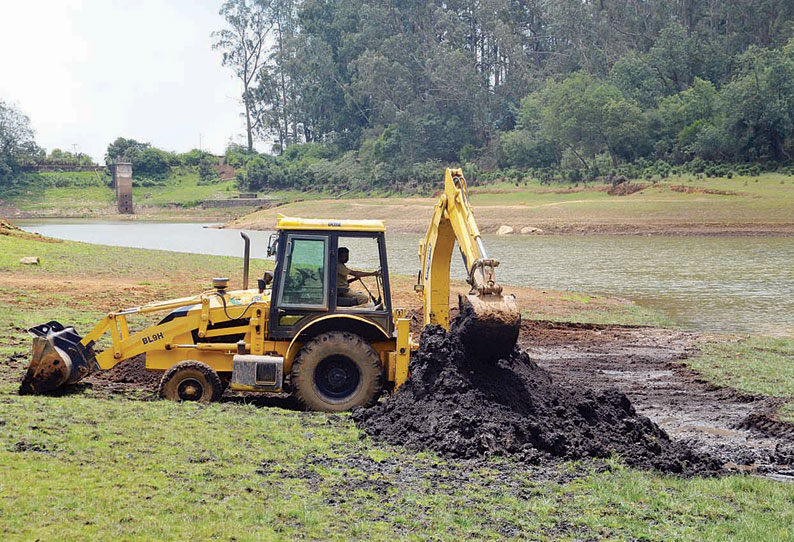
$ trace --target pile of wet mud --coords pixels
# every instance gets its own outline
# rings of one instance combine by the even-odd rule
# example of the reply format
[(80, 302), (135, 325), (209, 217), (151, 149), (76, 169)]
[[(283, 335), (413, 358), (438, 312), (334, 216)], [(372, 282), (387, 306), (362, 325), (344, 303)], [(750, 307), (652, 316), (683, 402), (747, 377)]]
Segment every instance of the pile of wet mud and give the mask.
[(672, 441), (667, 434), (647, 417), (638, 415), (626, 396), (614, 389), (597, 392), (580, 386), (564, 387), (553, 382), (549, 373), (532, 361), (525, 352), (514, 349), (509, 356), (494, 363), (472, 355), (461, 340), (459, 322), (464, 319), (458, 316), (448, 334), (439, 326), (427, 326), (421, 336), (419, 349), (412, 358), (410, 366), (411, 376), (393, 397), (368, 409), (357, 409), (352, 413), (357, 426), (374, 439), (418, 450), (432, 450), (444, 456), (456, 458), (473, 458), (493, 456), (512, 456), (525, 463), (536, 464), (553, 459), (570, 460), (619, 456), (630, 466), (683, 475), (708, 475), (720, 472), (720, 463), (711, 458), (697, 453), (685, 444)]
[(131, 385), (131, 387), (144, 391), (156, 392), (162, 377), (162, 372), (148, 371), (145, 366), (145, 355), (140, 355), (135, 357), (121, 362), (109, 370), (96, 372), (88, 376), (84, 381), (91, 384), (95, 390), (100, 390), (104, 387), (120, 384)]

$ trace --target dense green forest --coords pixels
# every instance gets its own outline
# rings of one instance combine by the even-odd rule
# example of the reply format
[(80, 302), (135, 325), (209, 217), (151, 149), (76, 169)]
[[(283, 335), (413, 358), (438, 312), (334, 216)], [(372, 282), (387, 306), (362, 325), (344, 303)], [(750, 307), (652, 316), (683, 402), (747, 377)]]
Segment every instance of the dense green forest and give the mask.
[[(239, 187), (246, 190), (299, 189), (342, 191), (356, 189), (408, 192), (437, 184), (443, 165), (461, 165), (471, 181), (539, 179), (544, 182), (609, 180), (621, 175), (630, 178), (661, 178), (683, 172), (708, 176), (757, 173), (762, 170), (792, 171), (794, 148), (794, 2), (787, 0), (464, 0), (445, 2), (334, 0), (227, 0), (220, 9), (219, 30), (211, 35), (211, 44), (222, 53), (223, 65), (239, 78), (243, 91), (241, 98), (247, 143), (226, 148), (226, 162), (238, 168)], [(90, 157), (54, 149), (48, 154), (36, 145), (28, 117), (13, 106), (0, 101), (0, 184), (18, 183), (24, 165), (48, 163), (91, 163)], [(206, 183), (215, 181), (215, 157), (197, 150), (178, 155), (131, 139), (119, 138), (108, 146), (106, 161), (120, 156), (133, 161), (137, 184), (159, 184), (177, 166), (197, 169)], [(273, 146), (267, 154), (254, 151), (255, 141)]]
[[(359, 0), (228, 0), (221, 9), (226, 27), (213, 35), (215, 46), (224, 53), (224, 65), (234, 70), (244, 86), (243, 100), (250, 147), (256, 139), (273, 142), (273, 156), (257, 156), (240, 179), (250, 188), (289, 186), (390, 186), (438, 179), (440, 164), (460, 163), (472, 177), (533, 175), (542, 179), (586, 180), (623, 174), (631, 177), (668, 174), (680, 170), (714, 174), (790, 167), (794, 142), (794, 3), (789, 0), (492, 0), (365, 2)], [(235, 155), (244, 157), (246, 149), (232, 149)]]

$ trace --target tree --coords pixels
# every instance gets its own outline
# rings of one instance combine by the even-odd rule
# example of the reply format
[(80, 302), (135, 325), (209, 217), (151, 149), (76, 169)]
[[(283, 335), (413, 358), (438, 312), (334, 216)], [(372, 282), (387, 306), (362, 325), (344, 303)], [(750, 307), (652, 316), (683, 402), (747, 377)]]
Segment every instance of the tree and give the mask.
[(134, 178), (164, 179), (169, 173), (172, 166), (179, 166), (183, 163), (180, 157), (174, 153), (153, 147), (147, 142), (141, 142), (131, 139), (120, 137), (109, 145), (105, 157), (105, 162), (109, 165), (119, 159), (132, 163)]
[[(661, 156), (672, 153), (678, 158), (688, 157), (695, 149), (696, 143), (704, 129), (711, 125), (712, 119), (716, 113), (718, 97), (718, 92), (712, 83), (696, 77), (692, 86), (681, 92), (661, 100), (657, 109), (651, 112), (653, 137), (656, 141), (656, 152)], [(713, 137), (709, 140), (714, 141)]]
[(646, 132), (642, 112), (635, 104), (625, 99), (617, 87), (583, 72), (576, 72), (559, 83), (549, 83), (543, 91), (543, 127), (548, 137), (556, 141), (573, 153), (586, 169), (591, 168), (586, 159), (604, 151), (609, 154), (613, 167), (617, 167), (619, 158), (632, 159), (642, 152), (643, 138)]
[(249, 190), (265, 190), (280, 186), (283, 181), (283, 174), (271, 157), (256, 156), (250, 160), (246, 166), (244, 171), (238, 174), (238, 181), (242, 188)]
[(692, 39), (687, 36), (685, 28), (676, 22), (672, 22), (662, 30), (655, 42), (648, 55), (647, 61), (666, 89), (666, 94), (671, 94), (684, 90), (692, 83), (696, 70), (694, 64), (696, 56), (694, 52), (695, 46)]
[(133, 139), (127, 139), (119, 136), (116, 140), (109, 144), (105, 156), (105, 163), (109, 165), (119, 159), (135, 163), (134, 162), (138, 155), (143, 151), (151, 147), (150, 143), (139, 142)]
[(194, 148), (187, 152), (180, 155), (179, 158), (185, 165), (190, 166), (198, 166), (202, 160), (217, 161), (214, 156), (210, 153), (206, 151), (201, 150)]
[(137, 178), (143, 177), (155, 179), (164, 179), (170, 171), (171, 166), (172, 154), (156, 148), (148, 147), (135, 156), (132, 161), (133, 169), (133, 176)]
[(222, 51), (222, 64), (233, 69), (243, 85), (242, 99), (245, 111), (247, 143), (249, 151), (253, 151), (253, 135), (258, 126), (252, 120), (253, 96), (251, 92), (254, 80), (258, 75), (265, 58), (266, 41), (274, 23), (266, 18), (265, 8), (269, 5), (268, 0), (256, 0), (252, 3), (247, 0), (227, 0), (222, 6), (219, 13), (223, 16), (230, 28), (211, 33), (214, 40), (213, 48)]
[[(222, 11), (230, 24), (224, 42), (215, 44), (226, 52), (225, 63), (251, 84), (245, 88), (246, 113), (254, 138), (275, 140), (272, 150), (280, 155), (272, 169), (281, 175), (279, 182), (294, 187), (310, 179), (340, 187), (399, 183), (434, 161), (472, 161), (482, 171), (498, 167), (574, 167), (593, 179), (601, 170), (643, 157), (679, 164), (693, 158), (788, 160), (794, 148), (789, 119), (788, 82), (786, 41), (791, 35), (794, 7), (792, 0), (471, 0), (376, 2), (364, 0), (228, 0)], [(283, 156), (308, 143), (324, 145), (328, 156), (321, 165)], [(753, 45), (777, 52), (777, 61), (768, 52), (753, 60), (741, 56)], [(267, 41), (256, 43), (251, 40), (255, 26), (266, 31)], [(246, 72), (241, 59), (259, 59), (258, 69)], [(254, 154), (233, 153), (242, 165)], [(255, 54), (240, 56), (246, 42)], [(534, 111), (528, 114), (528, 94)]]
[(747, 159), (756, 159), (768, 156), (776, 160), (791, 160), (792, 156), (787, 147), (794, 142), (794, 58), (792, 40), (785, 51), (773, 50), (752, 47), (739, 58), (740, 66), (736, 77), (720, 91), (721, 110), (725, 116), (725, 130), (731, 137), (733, 151)]
[(90, 156), (83, 153), (73, 153), (68, 151), (64, 151), (58, 148), (54, 148), (46, 157), (43, 161), (46, 163), (57, 164), (65, 164), (79, 166), (93, 166), (94, 164)]
[(609, 75), (609, 80), (620, 89), (624, 96), (631, 99), (644, 109), (652, 109), (665, 94), (665, 87), (663, 81), (649, 64), (647, 58), (632, 52), (618, 60), (613, 66)]
[(555, 144), (543, 129), (543, 113), (542, 92), (536, 92), (523, 98), (518, 113), (518, 124), (516, 129), (501, 134), (499, 140), (501, 152), (500, 157), (500, 167), (525, 167), (542, 168), (554, 165), (557, 161), (558, 152)]
[(213, 159), (215, 157), (203, 156), (198, 163), (199, 182), (202, 184), (209, 184), (218, 179), (217, 162)]
[(36, 162), (43, 157), (44, 151), (36, 145), (34, 138), (34, 132), (31, 126), (29, 117), (12, 105), (0, 100), (0, 182), (7, 180), (17, 173), (20, 165)]

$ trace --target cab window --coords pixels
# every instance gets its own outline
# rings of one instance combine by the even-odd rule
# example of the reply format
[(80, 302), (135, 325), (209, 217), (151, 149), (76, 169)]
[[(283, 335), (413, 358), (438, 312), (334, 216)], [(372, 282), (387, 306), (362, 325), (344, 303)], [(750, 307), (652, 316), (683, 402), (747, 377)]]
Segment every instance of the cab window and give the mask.
[(328, 295), (327, 272), (328, 261), (327, 238), (301, 238), (291, 237), (288, 242), (287, 251), (287, 263), (283, 277), (283, 282), (279, 298), (279, 306), (293, 306), (325, 308), (328, 304), (327, 299)]

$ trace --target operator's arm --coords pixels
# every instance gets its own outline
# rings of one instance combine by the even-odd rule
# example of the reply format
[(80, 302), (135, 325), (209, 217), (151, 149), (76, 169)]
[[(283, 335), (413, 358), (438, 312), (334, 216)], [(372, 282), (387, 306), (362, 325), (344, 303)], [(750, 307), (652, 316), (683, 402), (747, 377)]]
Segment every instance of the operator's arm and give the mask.
[(348, 271), (350, 275), (354, 277), (353, 280), (360, 278), (372, 276), (376, 276), (380, 274), (380, 270), (376, 270), (371, 272), (367, 272), (349, 269)]

